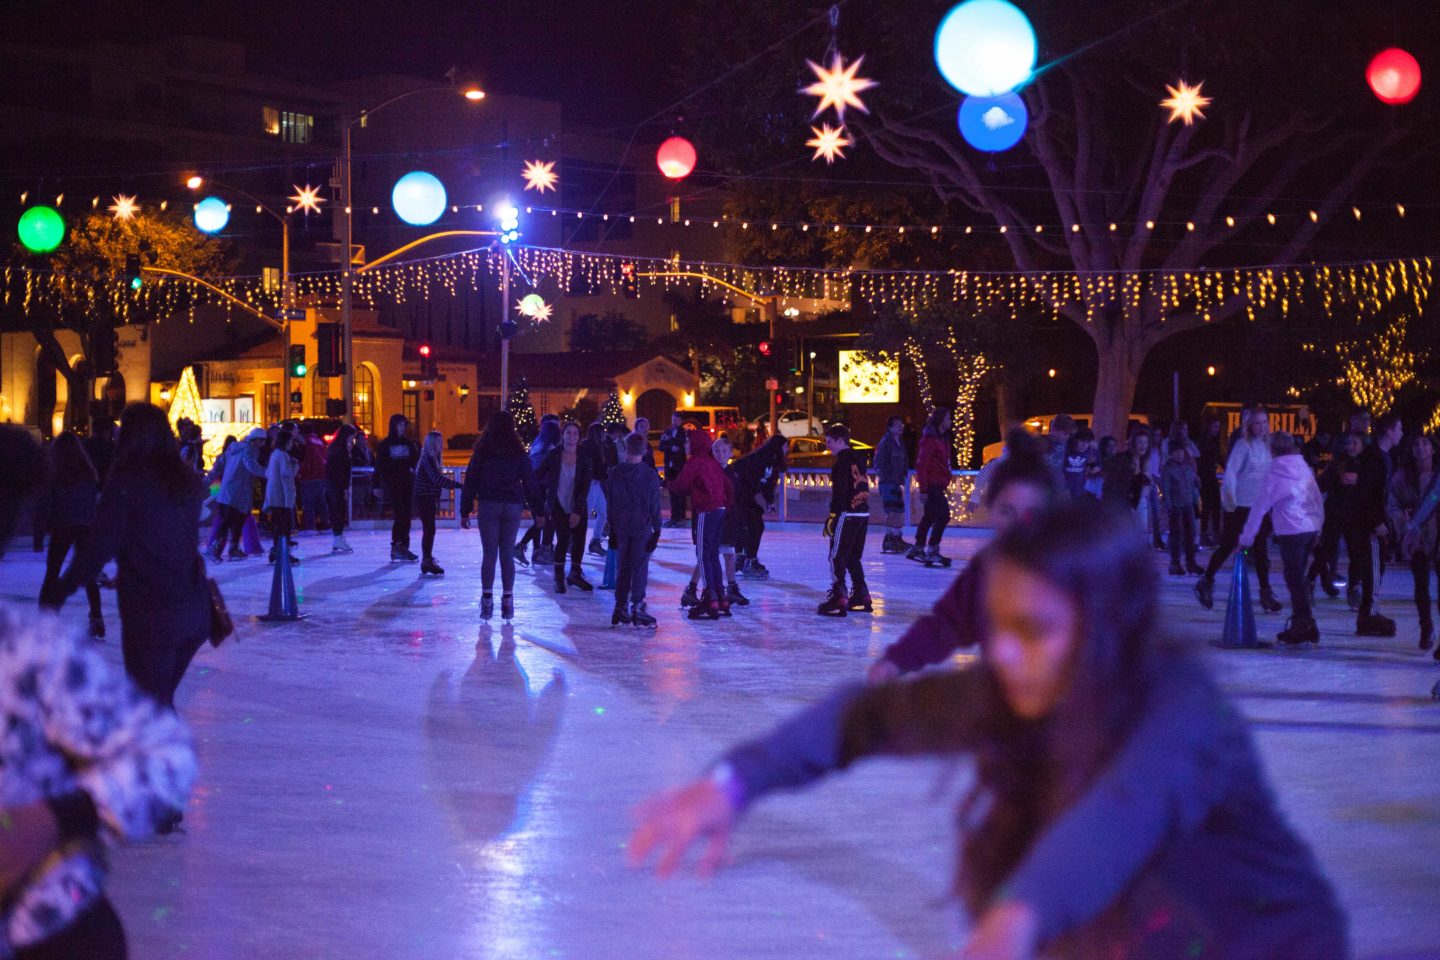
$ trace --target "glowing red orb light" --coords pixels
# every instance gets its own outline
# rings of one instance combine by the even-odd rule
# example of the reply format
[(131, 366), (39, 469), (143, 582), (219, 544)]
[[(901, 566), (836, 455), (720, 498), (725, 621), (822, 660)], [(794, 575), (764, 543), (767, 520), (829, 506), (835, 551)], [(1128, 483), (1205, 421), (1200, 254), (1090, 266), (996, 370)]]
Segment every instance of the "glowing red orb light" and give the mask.
[(423, 357), (428, 358), (431, 354), (431, 347), (427, 344), (422, 344), (419, 348), (419, 354)]
[(1419, 64), (1411, 54), (1399, 48), (1390, 48), (1379, 53), (1371, 62), (1367, 70), (1367, 80), (1374, 94), (1383, 102), (1396, 105), (1410, 102), (1417, 95), (1421, 81), (1421, 72)]
[(697, 156), (694, 146), (682, 137), (671, 137), (662, 143), (657, 152), (657, 165), (664, 176), (674, 180), (680, 180), (692, 173), (697, 161)]

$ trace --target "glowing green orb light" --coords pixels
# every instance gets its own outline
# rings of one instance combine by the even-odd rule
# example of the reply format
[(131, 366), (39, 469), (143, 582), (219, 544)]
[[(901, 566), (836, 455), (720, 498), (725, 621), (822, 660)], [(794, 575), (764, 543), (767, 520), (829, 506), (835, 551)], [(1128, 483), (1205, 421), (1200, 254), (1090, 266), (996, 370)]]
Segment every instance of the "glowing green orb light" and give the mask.
[(28, 209), (20, 217), (17, 228), (20, 241), (27, 250), (37, 254), (50, 252), (56, 249), (64, 239), (65, 231), (65, 222), (60, 213), (49, 206), (36, 206)]

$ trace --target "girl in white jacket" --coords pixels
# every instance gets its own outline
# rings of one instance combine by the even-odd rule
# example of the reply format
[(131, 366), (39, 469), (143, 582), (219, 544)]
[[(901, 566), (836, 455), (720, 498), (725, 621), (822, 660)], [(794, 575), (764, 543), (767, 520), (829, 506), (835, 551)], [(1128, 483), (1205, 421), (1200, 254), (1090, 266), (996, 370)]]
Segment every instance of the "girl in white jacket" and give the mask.
[[(1268, 415), (1262, 408), (1256, 408), (1244, 419), (1242, 436), (1231, 448), (1225, 468), (1221, 496), (1224, 513), (1219, 542), (1195, 588), (1197, 599), (1207, 609), (1213, 608), (1214, 577), (1237, 546), (1270, 464), (1271, 456), (1268, 439), (1270, 430)], [(1281, 606), (1270, 586), (1268, 544), (1271, 528), (1269, 522), (1262, 521), (1250, 552), (1259, 583), (1261, 607), (1268, 612), (1279, 612)]]
[[(284, 540), (288, 550), (288, 538), (294, 526), (297, 463), (290, 450), (294, 437), (289, 429), (281, 429), (278, 434), (266, 467), (266, 484), (264, 509), (269, 512), (272, 530), (276, 544), (270, 552), (270, 562), (275, 563), (276, 553)], [(299, 565), (299, 558), (290, 556), (290, 565)]]
[(1270, 436), (1270, 449), (1273, 456), (1239, 539), (1240, 547), (1250, 548), (1268, 518), (1281, 555), (1286, 585), (1289, 591), (1293, 613), (1287, 628), (1279, 633), (1277, 639), (1286, 645), (1319, 641), (1319, 633), (1312, 614), (1309, 584), (1305, 575), (1307, 562), (1324, 521), (1323, 501), (1313, 470), (1301, 455), (1298, 443), (1291, 434), (1282, 432)]

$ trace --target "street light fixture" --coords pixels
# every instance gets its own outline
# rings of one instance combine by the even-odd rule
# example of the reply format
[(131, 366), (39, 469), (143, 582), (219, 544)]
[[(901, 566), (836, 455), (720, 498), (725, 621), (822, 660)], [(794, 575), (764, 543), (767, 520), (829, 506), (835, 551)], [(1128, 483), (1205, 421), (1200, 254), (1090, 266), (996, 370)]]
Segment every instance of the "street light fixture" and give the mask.
[(337, 180), (331, 183), (342, 191), (338, 214), (341, 219), (341, 291), (340, 314), (343, 364), (342, 391), (349, 418), (353, 421), (355, 405), (352, 307), (354, 279), (353, 246), (353, 214), (352, 131), (357, 126), (365, 126), (370, 116), (397, 102), (419, 94), (438, 91), (457, 92), (471, 103), (482, 101), (486, 93), (477, 85), (456, 86), (453, 68), (448, 74), (450, 83), (428, 85), (412, 89), (384, 100), (373, 106), (341, 119), (342, 153)]

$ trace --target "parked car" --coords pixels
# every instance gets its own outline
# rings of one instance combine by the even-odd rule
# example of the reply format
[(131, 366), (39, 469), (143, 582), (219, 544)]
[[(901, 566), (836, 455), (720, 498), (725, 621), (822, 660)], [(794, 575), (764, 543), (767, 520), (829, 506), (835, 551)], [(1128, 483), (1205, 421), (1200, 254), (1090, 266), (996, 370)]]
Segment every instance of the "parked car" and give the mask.
[[(777, 431), (782, 436), (788, 437), (811, 436), (822, 436), (825, 426), (824, 422), (818, 417), (809, 417), (804, 410), (785, 410), (777, 413)], [(758, 432), (763, 424), (768, 430), (769, 416), (766, 414), (750, 422), (748, 427)]]
[[(787, 442), (787, 468), (799, 468), (828, 469), (834, 465), (834, 457), (827, 448), (823, 438), (810, 436), (790, 437)], [(851, 447), (864, 455), (867, 465), (872, 462), (874, 450), (873, 446), (852, 439), (849, 443)]]
[[(1050, 421), (1059, 414), (1045, 414), (1026, 419), (1022, 425), (1031, 432), (1040, 436), (1048, 436)], [(1003, 449), (1003, 441), (985, 445), (982, 450), (982, 463), (987, 463), (999, 456)], [(1139, 413), (1131, 413), (1127, 432), (1137, 426), (1149, 426), (1149, 420), (1147, 415)], [(1088, 414), (1070, 414), (1078, 427), (1090, 427), (1093, 416)]]
[(697, 428), (706, 429), (713, 436), (745, 426), (745, 421), (736, 406), (698, 406), (680, 408), (676, 410), (687, 423), (694, 424)]

